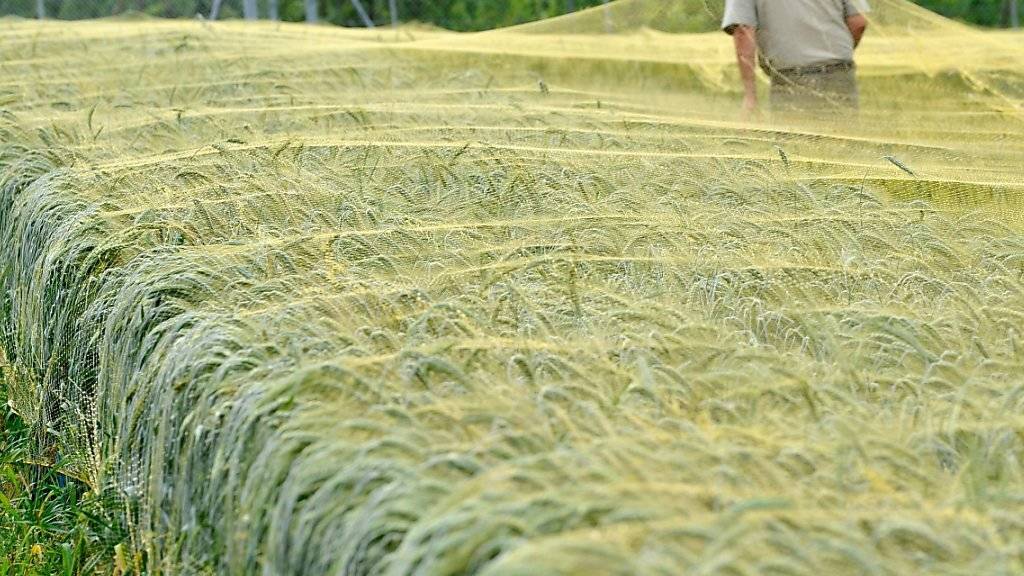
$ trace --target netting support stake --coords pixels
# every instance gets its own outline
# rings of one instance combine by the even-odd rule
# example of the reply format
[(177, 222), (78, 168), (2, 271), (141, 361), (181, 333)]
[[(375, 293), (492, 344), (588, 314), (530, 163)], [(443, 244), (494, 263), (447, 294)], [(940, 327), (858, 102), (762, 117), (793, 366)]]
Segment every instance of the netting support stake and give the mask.
[(372, 20), (369, 16), (362, 4), (360, 0), (350, 0), (358, 13), (366, 28), (374, 28), (375, 26)]
[(614, 23), (612, 17), (609, 0), (602, 0), (604, 7), (604, 22), (606, 33), (611, 34), (614, 30)]
[(275, 21), (279, 21), (279, 0), (268, 0), (268, 16), (270, 20)]
[(46, 18), (45, 9), (45, 4), (44, 0), (36, 0), (36, 14), (38, 19), (42, 20)]
[(318, 20), (318, 4), (317, 0), (305, 0), (305, 12), (306, 22), (309, 24), (316, 24)]
[(397, 5), (397, 0), (389, 0), (389, 13), (392, 27), (397, 28), (399, 24), (399, 17)]
[(246, 20), (256, 20), (258, 17), (258, 11), (257, 4), (256, 0), (243, 0), (243, 15)]
[(220, 9), (223, 2), (223, 0), (214, 0), (209, 17), (209, 20), (217, 20), (219, 16)]

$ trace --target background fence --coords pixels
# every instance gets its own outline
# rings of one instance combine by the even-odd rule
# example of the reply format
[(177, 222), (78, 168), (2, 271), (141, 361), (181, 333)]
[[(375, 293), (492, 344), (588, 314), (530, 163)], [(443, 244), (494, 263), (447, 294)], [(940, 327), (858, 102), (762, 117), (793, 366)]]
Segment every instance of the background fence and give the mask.
[[(162, 17), (178, 18), (197, 16), (223, 18), (263, 18), (290, 21), (308, 20), (350, 26), (380, 26), (412, 21), (424, 22), (455, 30), (483, 30), (555, 16), (600, 4), (609, 0), (0, 0), (0, 16), (11, 15), (31, 18), (41, 16), (50, 18), (75, 19), (106, 17), (136, 11)], [(1019, 26), (1021, 0), (914, 0), (920, 4), (947, 16), (987, 26)]]

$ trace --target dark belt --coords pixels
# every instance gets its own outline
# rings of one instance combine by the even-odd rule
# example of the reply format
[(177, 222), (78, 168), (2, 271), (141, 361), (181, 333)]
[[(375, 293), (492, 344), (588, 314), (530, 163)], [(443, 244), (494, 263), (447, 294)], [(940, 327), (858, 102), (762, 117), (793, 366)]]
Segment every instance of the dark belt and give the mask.
[(772, 75), (788, 77), (826, 74), (834, 72), (854, 70), (855, 65), (853, 61), (841, 61), (828, 63), (781, 69), (774, 69), (771, 71)]

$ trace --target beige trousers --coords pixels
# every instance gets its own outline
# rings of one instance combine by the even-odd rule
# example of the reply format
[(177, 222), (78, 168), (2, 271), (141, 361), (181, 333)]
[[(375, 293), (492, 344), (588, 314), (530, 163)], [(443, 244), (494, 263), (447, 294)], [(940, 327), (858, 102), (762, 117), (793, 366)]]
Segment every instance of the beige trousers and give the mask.
[(859, 106), (859, 93), (856, 79), (855, 68), (851, 67), (825, 71), (776, 73), (772, 75), (771, 96), (771, 107), (773, 112), (787, 114), (798, 113), (809, 113), (837, 111), (856, 111)]

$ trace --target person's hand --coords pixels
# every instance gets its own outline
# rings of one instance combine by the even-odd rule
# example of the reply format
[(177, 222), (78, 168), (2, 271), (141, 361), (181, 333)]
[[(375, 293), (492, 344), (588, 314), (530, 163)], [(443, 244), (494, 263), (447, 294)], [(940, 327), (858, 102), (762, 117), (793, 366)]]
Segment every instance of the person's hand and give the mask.
[(741, 110), (741, 119), (744, 121), (748, 121), (757, 118), (759, 115), (759, 104), (756, 94), (747, 94), (743, 100)]

